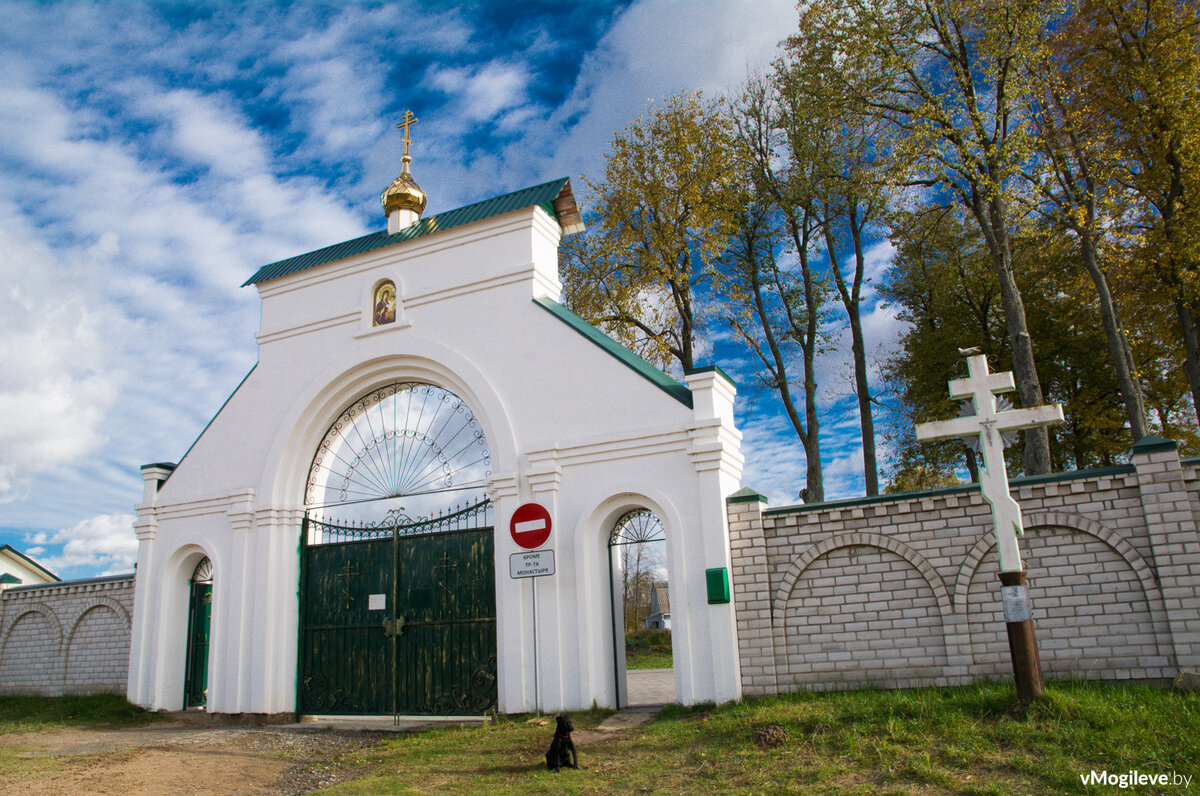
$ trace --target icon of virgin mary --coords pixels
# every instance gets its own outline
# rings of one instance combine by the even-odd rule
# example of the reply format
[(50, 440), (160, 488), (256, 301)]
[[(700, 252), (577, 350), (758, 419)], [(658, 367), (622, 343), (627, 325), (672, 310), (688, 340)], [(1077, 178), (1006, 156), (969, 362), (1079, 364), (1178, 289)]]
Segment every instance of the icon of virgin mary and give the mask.
[(394, 284), (390, 281), (386, 281), (378, 286), (375, 292), (373, 319), (373, 326), (389, 324), (395, 321), (396, 311), (396, 290)]

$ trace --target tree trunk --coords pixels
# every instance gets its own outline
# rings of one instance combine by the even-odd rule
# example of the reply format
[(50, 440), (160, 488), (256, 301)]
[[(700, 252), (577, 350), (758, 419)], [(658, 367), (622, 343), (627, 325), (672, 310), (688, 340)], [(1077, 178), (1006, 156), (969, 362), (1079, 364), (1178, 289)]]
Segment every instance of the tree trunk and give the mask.
[(806, 462), (806, 502), (822, 502), (824, 497), (822, 463), (820, 457), (819, 425), (816, 397), (817, 386), (815, 372), (816, 340), (818, 330), (816, 298), (816, 291), (807, 257), (802, 254), (801, 261), (807, 317), (806, 322), (806, 333), (802, 343), (805, 404), (808, 435), (805, 440)]
[(820, 454), (819, 421), (817, 416), (815, 362), (818, 327), (818, 309), (817, 290), (808, 256), (808, 247), (810, 236), (810, 211), (806, 208), (802, 219), (798, 219), (790, 212), (786, 214), (788, 228), (799, 258), (803, 287), (803, 297), (806, 315), (803, 324), (798, 323), (792, 308), (786, 298), (787, 293), (778, 282), (776, 286), (783, 303), (791, 332), (801, 345), (805, 400), (806, 432), (801, 438), (805, 450), (806, 464), (806, 486), (802, 493), (805, 502), (820, 502), (824, 500), (823, 475)]
[(1087, 230), (1080, 230), (1080, 241), (1084, 264), (1096, 288), (1102, 322), (1116, 374), (1118, 389), (1124, 404), (1133, 442), (1137, 442), (1147, 434), (1145, 410), (1142, 393), (1134, 375), (1136, 371), (1127, 337), (1122, 327), (1109, 285), (1097, 262), (1095, 242)]
[(879, 488), (872, 412), (860, 311), (861, 303), (860, 291), (865, 267), (860, 231), (857, 225), (857, 208), (851, 198), (849, 217), (855, 252), (855, 274), (853, 288), (848, 287), (841, 272), (835, 249), (835, 244), (829, 222), (825, 223), (824, 234), (828, 257), (838, 291), (847, 314), (851, 336), (851, 344), (855, 381), (855, 392), (858, 405), (864, 462), (863, 464), (866, 495), (873, 496), (878, 494)]
[(965, 451), (966, 466), (968, 471), (971, 483), (980, 483), (979, 467), (977, 457), (974, 451), (968, 447)]
[[(1037, 372), (1022, 298), (1014, 277), (1004, 204), (997, 194), (988, 199), (986, 211), (978, 198), (972, 204), (971, 208), (980, 224), (993, 262), (1000, 288), (1000, 294), (1013, 354), (1013, 373), (1022, 407), (1029, 408), (1041, 406), (1044, 400)], [(1026, 475), (1049, 474), (1051, 465), (1048, 433), (1044, 425), (1025, 430), (1024, 470)]]
[(1198, 322), (1197, 314), (1183, 297), (1177, 296), (1175, 300), (1176, 309), (1185, 346), (1185, 356), (1184, 369), (1191, 392), (1195, 412), (1200, 421), (1200, 326)]

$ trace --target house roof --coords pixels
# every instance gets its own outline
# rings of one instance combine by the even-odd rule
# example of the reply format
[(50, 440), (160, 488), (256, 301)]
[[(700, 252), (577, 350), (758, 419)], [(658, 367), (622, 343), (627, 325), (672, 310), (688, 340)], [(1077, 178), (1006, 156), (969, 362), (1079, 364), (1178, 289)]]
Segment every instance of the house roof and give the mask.
[(539, 206), (556, 219), (566, 235), (582, 231), (584, 226), (568, 177), (555, 180), (424, 218), (393, 234), (384, 230), (263, 266), (241, 286), (257, 284), (362, 253), (403, 243), (450, 229), (528, 207)]
[(666, 581), (660, 581), (653, 584), (652, 588), (657, 594), (659, 609), (659, 613), (666, 615), (670, 613), (670, 606), (668, 585)]
[(54, 581), (62, 581), (59, 577), (42, 566), (35, 561), (8, 544), (0, 545), (0, 554), (7, 554), (16, 559), (23, 564), (36, 572), (40, 572), (46, 577)]

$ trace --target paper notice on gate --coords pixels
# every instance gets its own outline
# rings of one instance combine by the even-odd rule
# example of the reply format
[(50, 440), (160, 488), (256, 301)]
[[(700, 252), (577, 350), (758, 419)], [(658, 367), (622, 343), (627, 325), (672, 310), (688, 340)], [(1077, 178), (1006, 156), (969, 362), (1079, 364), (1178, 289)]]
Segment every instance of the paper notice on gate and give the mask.
[(386, 610), (386, 594), (370, 594), (368, 597), (368, 611), (381, 611)]

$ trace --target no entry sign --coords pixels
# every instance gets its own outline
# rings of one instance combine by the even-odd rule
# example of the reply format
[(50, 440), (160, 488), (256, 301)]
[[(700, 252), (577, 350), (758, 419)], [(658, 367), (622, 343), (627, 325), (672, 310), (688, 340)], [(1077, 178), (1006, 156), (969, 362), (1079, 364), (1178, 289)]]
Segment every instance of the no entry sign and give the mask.
[(551, 534), (551, 519), (548, 510), (540, 504), (534, 503), (526, 503), (517, 508), (514, 512), (510, 522), (510, 533), (515, 542), (524, 549), (533, 549), (539, 547), (545, 543)]

